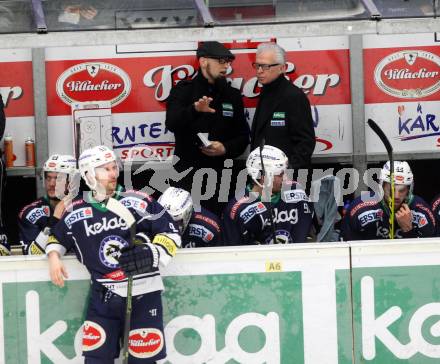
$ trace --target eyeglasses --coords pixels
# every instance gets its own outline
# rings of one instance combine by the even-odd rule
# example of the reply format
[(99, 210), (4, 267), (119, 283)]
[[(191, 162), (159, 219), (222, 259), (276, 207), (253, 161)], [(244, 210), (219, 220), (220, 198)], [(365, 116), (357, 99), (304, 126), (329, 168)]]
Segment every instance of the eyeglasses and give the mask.
[(279, 65), (278, 63), (272, 64), (266, 64), (252, 63), (252, 67), (257, 70), (260, 68), (264, 71), (266, 71), (270, 69), (272, 67)]
[(205, 58), (213, 59), (217, 61), (218, 61), (218, 63), (222, 65), (227, 64), (231, 64), (233, 61), (233, 59), (227, 58), (219, 58), (211, 57), (207, 57)]

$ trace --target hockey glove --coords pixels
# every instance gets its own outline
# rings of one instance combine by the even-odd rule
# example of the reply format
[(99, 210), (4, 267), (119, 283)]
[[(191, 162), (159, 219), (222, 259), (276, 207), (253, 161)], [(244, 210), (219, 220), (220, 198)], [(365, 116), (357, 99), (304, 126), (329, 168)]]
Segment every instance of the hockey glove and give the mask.
[(124, 272), (127, 276), (131, 276), (146, 273), (151, 272), (157, 269), (159, 264), (159, 258), (157, 249), (150, 243), (145, 244), (135, 244), (125, 248), (121, 249), (121, 254), (119, 258), (119, 263), (120, 267)]

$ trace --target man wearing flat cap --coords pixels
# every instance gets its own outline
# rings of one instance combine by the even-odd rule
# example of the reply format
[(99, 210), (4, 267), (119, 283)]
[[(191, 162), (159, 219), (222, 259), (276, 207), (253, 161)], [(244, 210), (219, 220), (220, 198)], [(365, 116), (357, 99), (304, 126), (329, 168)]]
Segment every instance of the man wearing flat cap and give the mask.
[[(219, 193), (222, 170), (232, 166), (225, 160), (236, 158), (244, 152), (249, 142), (249, 129), (245, 118), (243, 104), (240, 91), (230, 86), (226, 80), (227, 71), (235, 57), (231, 52), (220, 43), (215, 41), (201, 43), (196, 52), (199, 65), (198, 73), (192, 80), (179, 82), (172, 90), (167, 101), (166, 122), (166, 128), (175, 134), (175, 155), (178, 159), (175, 169), (179, 172), (191, 170), (182, 180), (173, 182), (174, 187), (182, 188), (192, 193), (193, 199), (197, 200), (197, 193), (209, 196), (205, 188), (211, 189), (216, 188), (214, 195), (208, 200), (200, 201), (202, 206), (219, 215), (227, 200), (227, 196), (222, 198), (224, 203), (219, 202)], [(216, 187), (205, 174), (203, 183), (199, 182), (201, 174), (196, 172), (202, 168), (213, 168), (217, 175)], [(232, 194), (235, 190), (235, 183), (230, 186), (222, 186), (222, 190), (230, 187)], [(198, 134), (202, 132), (207, 139), (204, 144)], [(195, 175), (197, 182), (193, 186), (193, 179)], [(198, 188), (202, 184), (202, 192)]]

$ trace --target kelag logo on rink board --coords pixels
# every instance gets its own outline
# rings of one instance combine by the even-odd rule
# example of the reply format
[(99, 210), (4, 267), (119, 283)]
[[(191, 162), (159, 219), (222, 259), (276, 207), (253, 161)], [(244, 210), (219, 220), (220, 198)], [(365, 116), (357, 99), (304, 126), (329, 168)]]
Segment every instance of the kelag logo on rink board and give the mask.
[(440, 266), (418, 266), (414, 267), (358, 268), (353, 269), (353, 296), (356, 362), (387, 363), (387, 364), (408, 363), (420, 364), (440, 362)]
[(422, 98), (436, 93), (440, 88), (440, 57), (430, 52), (422, 50), (404, 50), (390, 54), (382, 59), (377, 65), (374, 71), (374, 80), (376, 84), (381, 90), (389, 95), (400, 98), (407, 99)]
[[(278, 364), (304, 363), (303, 320), (301, 278), (301, 272), (256, 273), (169, 277), (164, 279), (166, 288), (164, 300), (165, 335), (168, 355), (166, 364), (187, 364), (204, 363), (210, 360), (217, 363), (255, 363)], [(60, 289), (49, 282), (4, 283), (0, 286), (3, 291), (3, 327), (5, 364), (28, 363), (36, 364), (45, 363), (82, 363), (82, 325), (85, 312), (89, 280), (67, 281), (65, 289)], [(146, 331), (134, 330), (130, 338), (131, 349), (139, 357), (148, 357), (159, 351), (163, 343), (161, 336), (151, 329)], [(92, 347), (100, 344), (102, 335), (98, 327), (86, 327), (87, 344)], [(55, 301), (63, 304), (54, 305)]]
[(74, 102), (99, 101), (111, 101), (111, 106), (115, 106), (122, 102), (129, 95), (131, 88), (131, 83), (130, 78), (127, 73), (115, 65), (103, 62), (87, 62), (72, 66), (62, 73), (57, 81), (56, 88), (57, 93), (63, 102), (69, 105)]

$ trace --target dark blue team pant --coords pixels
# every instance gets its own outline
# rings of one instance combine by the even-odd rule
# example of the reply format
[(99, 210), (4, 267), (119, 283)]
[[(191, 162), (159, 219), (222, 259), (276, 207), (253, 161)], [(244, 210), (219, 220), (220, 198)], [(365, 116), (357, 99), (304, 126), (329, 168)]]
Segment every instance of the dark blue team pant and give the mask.
[[(83, 328), (83, 355), (87, 364), (109, 364), (114, 362), (114, 358), (119, 357), (120, 345), (123, 335), (126, 306), (126, 299), (112, 293), (98, 283), (92, 283), (86, 319)], [(166, 357), (166, 349), (164, 335), (161, 296), (161, 291), (132, 297), (132, 309), (129, 339), (129, 364), (151, 364)]]

